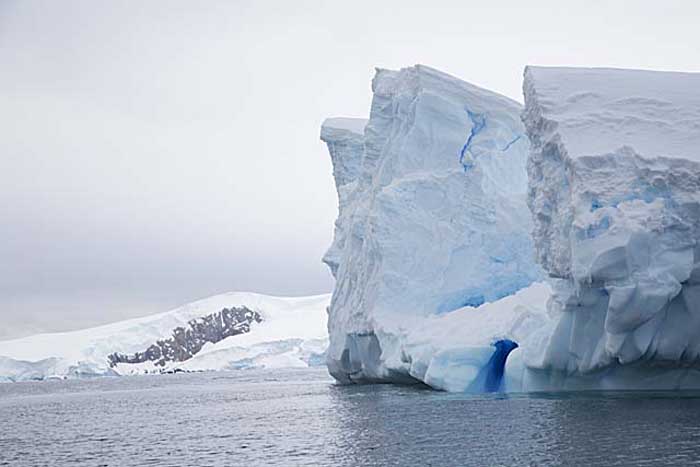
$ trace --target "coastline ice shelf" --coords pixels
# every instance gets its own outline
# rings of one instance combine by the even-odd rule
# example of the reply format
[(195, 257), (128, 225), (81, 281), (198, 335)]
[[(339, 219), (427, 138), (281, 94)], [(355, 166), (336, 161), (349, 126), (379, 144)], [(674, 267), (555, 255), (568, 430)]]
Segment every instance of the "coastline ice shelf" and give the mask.
[(638, 388), (642, 389), (700, 387), (700, 244), (700, 74), (633, 70), (527, 67), (524, 82), (525, 108), (523, 119), (533, 147), (528, 165), (529, 187), (528, 202), (534, 217), (534, 239), (538, 260), (553, 279), (554, 294), (550, 302), (551, 329), (538, 335), (539, 344), (523, 345), (523, 363), (529, 370), (521, 389), (598, 388)]
[[(369, 120), (328, 119), (322, 126), (321, 137), (328, 145), (339, 198), (339, 211), (334, 241), (324, 258), (336, 279), (328, 320), (330, 344), (327, 356), (329, 371), (339, 382), (425, 382), (439, 389), (479, 391), (489, 378), (479, 376), (479, 369), (488, 365), (496, 341), (509, 339), (520, 322), (510, 309), (497, 305), (502, 298), (515, 307), (519, 300), (512, 295), (543, 277), (535, 262), (530, 233), (532, 226), (526, 203), (528, 142), (520, 117), (520, 104), (427, 67), (419, 65), (398, 71), (378, 70), (372, 82), (373, 98)], [(547, 286), (539, 285), (519, 296), (526, 305), (543, 310)], [(430, 339), (449, 331), (438, 328), (460, 322), (460, 336), (441, 342)], [(482, 311), (493, 311), (486, 319), (498, 324), (479, 330)], [(502, 343), (505, 354), (513, 349)], [(528, 316), (543, 316), (533, 310)]]
[[(326, 311), (331, 295), (304, 297), (274, 297), (251, 293), (232, 292), (214, 296), (188, 304), (167, 312), (78, 331), (36, 335), (14, 340), (0, 342), (0, 381), (16, 381), (38, 379), (148, 373), (174, 370), (195, 371), (261, 368), (304, 367), (324, 364), (324, 351), (327, 346)], [(172, 337), (173, 330), (187, 327), (192, 320), (200, 321), (203, 316), (217, 315), (223, 308), (244, 307), (260, 314), (262, 322), (252, 322), (248, 332), (230, 336), (216, 342), (206, 342), (192, 357), (182, 361), (167, 361), (162, 367), (149, 360), (138, 363), (120, 363), (111, 367), (108, 357), (113, 353), (128, 354), (143, 352), (155, 343)], [(211, 334), (211, 329), (204, 329), (205, 333)], [(191, 343), (180, 341), (184, 347)]]

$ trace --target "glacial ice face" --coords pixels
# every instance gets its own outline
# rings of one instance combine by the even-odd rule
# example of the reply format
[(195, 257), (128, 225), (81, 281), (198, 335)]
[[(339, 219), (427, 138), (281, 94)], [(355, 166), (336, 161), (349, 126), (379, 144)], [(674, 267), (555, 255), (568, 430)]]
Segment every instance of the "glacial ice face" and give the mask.
[[(475, 329), (463, 328), (462, 344), (455, 343), (448, 349), (414, 331), (427, 325), (426, 318), (457, 314), (511, 295), (541, 277), (541, 271), (534, 261), (530, 233), (532, 226), (525, 200), (527, 186), (526, 165), (528, 145), (518, 103), (421, 65), (396, 71), (378, 70), (372, 83), (373, 97), (370, 118), (362, 133), (349, 131), (345, 122), (328, 120), (323, 124), (322, 139), (328, 143), (333, 161), (340, 206), (334, 243), (324, 259), (336, 278), (328, 321), (330, 344), (327, 356), (330, 373), (340, 381), (423, 381), (436, 387), (467, 389), (496, 350), (491, 344), (508, 333), (514, 317), (508, 312), (493, 335)], [(458, 365), (451, 355), (476, 370), (469, 381), (453, 382), (440, 368)], [(449, 326), (449, 318), (439, 322)]]
[(606, 369), (605, 378), (617, 373), (616, 387), (681, 387), (698, 382), (697, 362), (700, 357), (700, 134), (700, 74), (624, 70), (527, 67), (524, 80), (525, 106), (523, 118), (532, 146), (528, 167), (529, 180), (528, 203), (534, 217), (534, 241), (539, 261), (554, 280), (554, 292), (548, 306), (555, 323), (540, 345), (530, 345), (523, 355), (526, 367), (577, 377), (592, 388), (604, 386), (600, 370)]
[(349, 214), (352, 210), (362, 159), (364, 143), (364, 130), (367, 120), (358, 118), (330, 118), (325, 120), (321, 129), (321, 140), (326, 143), (332, 160), (333, 171), (339, 202), (339, 213), (336, 221), (333, 241), (323, 258), (323, 262), (327, 264), (333, 276), (336, 277), (340, 257), (344, 248), (347, 233), (346, 229), (349, 224)]

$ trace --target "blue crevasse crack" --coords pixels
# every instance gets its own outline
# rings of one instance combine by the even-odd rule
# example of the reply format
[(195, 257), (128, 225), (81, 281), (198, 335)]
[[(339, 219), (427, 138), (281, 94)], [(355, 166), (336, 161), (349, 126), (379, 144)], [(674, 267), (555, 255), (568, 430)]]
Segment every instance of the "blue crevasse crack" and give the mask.
[[(466, 307), (477, 307), (487, 303), (499, 300), (502, 298), (513, 295), (518, 291), (530, 285), (534, 281), (531, 277), (524, 273), (513, 273), (513, 276), (506, 278), (494, 278), (490, 287), (480, 290), (470, 289), (454, 293), (441, 303), (435, 311), (437, 315), (448, 313)], [(504, 263), (515, 259), (504, 259)]]
[(585, 230), (576, 235), (580, 240), (587, 239), (595, 238), (601, 234), (609, 229), (611, 224), (610, 217), (606, 216), (599, 220), (597, 224), (587, 226)]
[(471, 296), (465, 299), (460, 308), (468, 306), (471, 307), (476, 307), (480, 306), (486, 302), (485, 298), (482, 294), (478, 294), (478, 295)]
[(470, 129), (470, 133), (467, 140), (461, 149), (459, 161), (463, 167), (465, 172), (469, 169), (473, 167), (473, 163), (465, 160), (465, 156), (468, 152), (473, 159), (474, 155), (471, 151), (471, 145), (474, 138), (486, 127), (486, 119), (484, 115), (476, 113), (466, 109), (467, 114), (472, 123), (472, 128)]
[(664, 205), (668, 207), (677, 205), (670, 192), (665, 189), (660, 189), (649, 186), (643, 186), (639, 188), (635, 188), (633, 192), (628, 193), (613, 198), (607, 202), (594, 198), (591, 202), (590, 213), (605, 207), (612, 207), (617, 208), (621, 203), (638, 200), (644, 201), (646, 203), (651, 203), (657, 199), (661, 199), (664, 203)]
[(505, 152), (514, 144), (519, 141), (522, 137), (522, 135), (519, 135), (514, 138), (514, 139), (507, 143), (501, 151), (504, 152)]

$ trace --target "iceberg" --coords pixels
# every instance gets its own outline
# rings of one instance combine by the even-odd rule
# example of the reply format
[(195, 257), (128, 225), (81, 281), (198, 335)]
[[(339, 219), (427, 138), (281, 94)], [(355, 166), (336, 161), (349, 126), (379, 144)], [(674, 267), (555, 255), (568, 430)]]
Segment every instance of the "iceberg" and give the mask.
[(522, 116), (532, 147), (527, 167), (529, 176), (528, 201), (534, 221), (533, 239), (538, 260), (552, 279), (553, 294), (547, 307), (552, 321), (521, 345), (524, 376), (516, 385), (523, 390), (584, 388), (607, 389), (671, 389), (700, 387), (700, 195), (700, 73), (689, 73), (604, 69), (526, 67), (524, 79), (525, 108)]
[(194, 302), (163, 313), (81, 330), (62, 333), (41, 334), (18, 339), (0, 342), (0, 382), (73, 378), (187, 371), (212, 371), (257, 368), (279, 368), (320, 366), (325, 363), (325, 351), (328, 344), (326, 328), (326, 308), (330, 300), (330, 294), (306, 297), (274, 297), (251, 293), (233, 292), (218, 295)]
[(330, 374), (340, 382), (423, 382), (439, 389), (476, 391), (503, 387), (505, 361), (525, 329), (542, 320), (549, 286), (535, 283), (544, 276), (534, 259), (531, 216), (526, 203), (528, 140), (520, 116), (521, 104), (425, 66), (418, 65), (396, 71), (378, 69), (372, 83), (373, 97), (369, 120), (327, 119), (322, 126), (321, 138), (328, 144), (339, 201), (334, 241), (324, 258), (336, 280), (328, 316), (329, 347), (326, 358)]
[(364, 129), (367, 123), (367, 119), (355, 118), (329, 118), (323, 124), (321, 130), (321, 140), (326, 143), (332, 160), (333, 172), (339, 203), (339, 213), (335, 225), (333, 241), (323, 258), (323, 262), (329, 267), (332, 275), (336, 277), (341, 254), (344, 248), (347, 233), (346, 229), (349, 224), (348, 215), (352, 212), (361, 164), (364, 144)]

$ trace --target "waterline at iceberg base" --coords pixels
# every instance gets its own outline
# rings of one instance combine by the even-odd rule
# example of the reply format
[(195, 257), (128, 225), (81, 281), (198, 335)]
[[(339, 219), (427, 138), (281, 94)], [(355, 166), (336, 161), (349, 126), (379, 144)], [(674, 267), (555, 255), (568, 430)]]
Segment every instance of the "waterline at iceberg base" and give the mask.
[(421, 65), (396, 71), (378, 70), (372, 84), (374, 95), (369, 120), (327, 119), (321, 131), (331, 154), (339, 199), (339, 214), (334, 241), (324, 259), (337, 279), (328, 318), (330, 344), (327, 354), (328, 371), (341, 383), (388, 382), (422, 382), (436, 389), (471, 392), (597, 389), (664, 389), (699, 388), (700, 296), (696, 292), (699, 197), (700, 94), (700, 74), (528, 67), (525, 78), (525, 106)]

